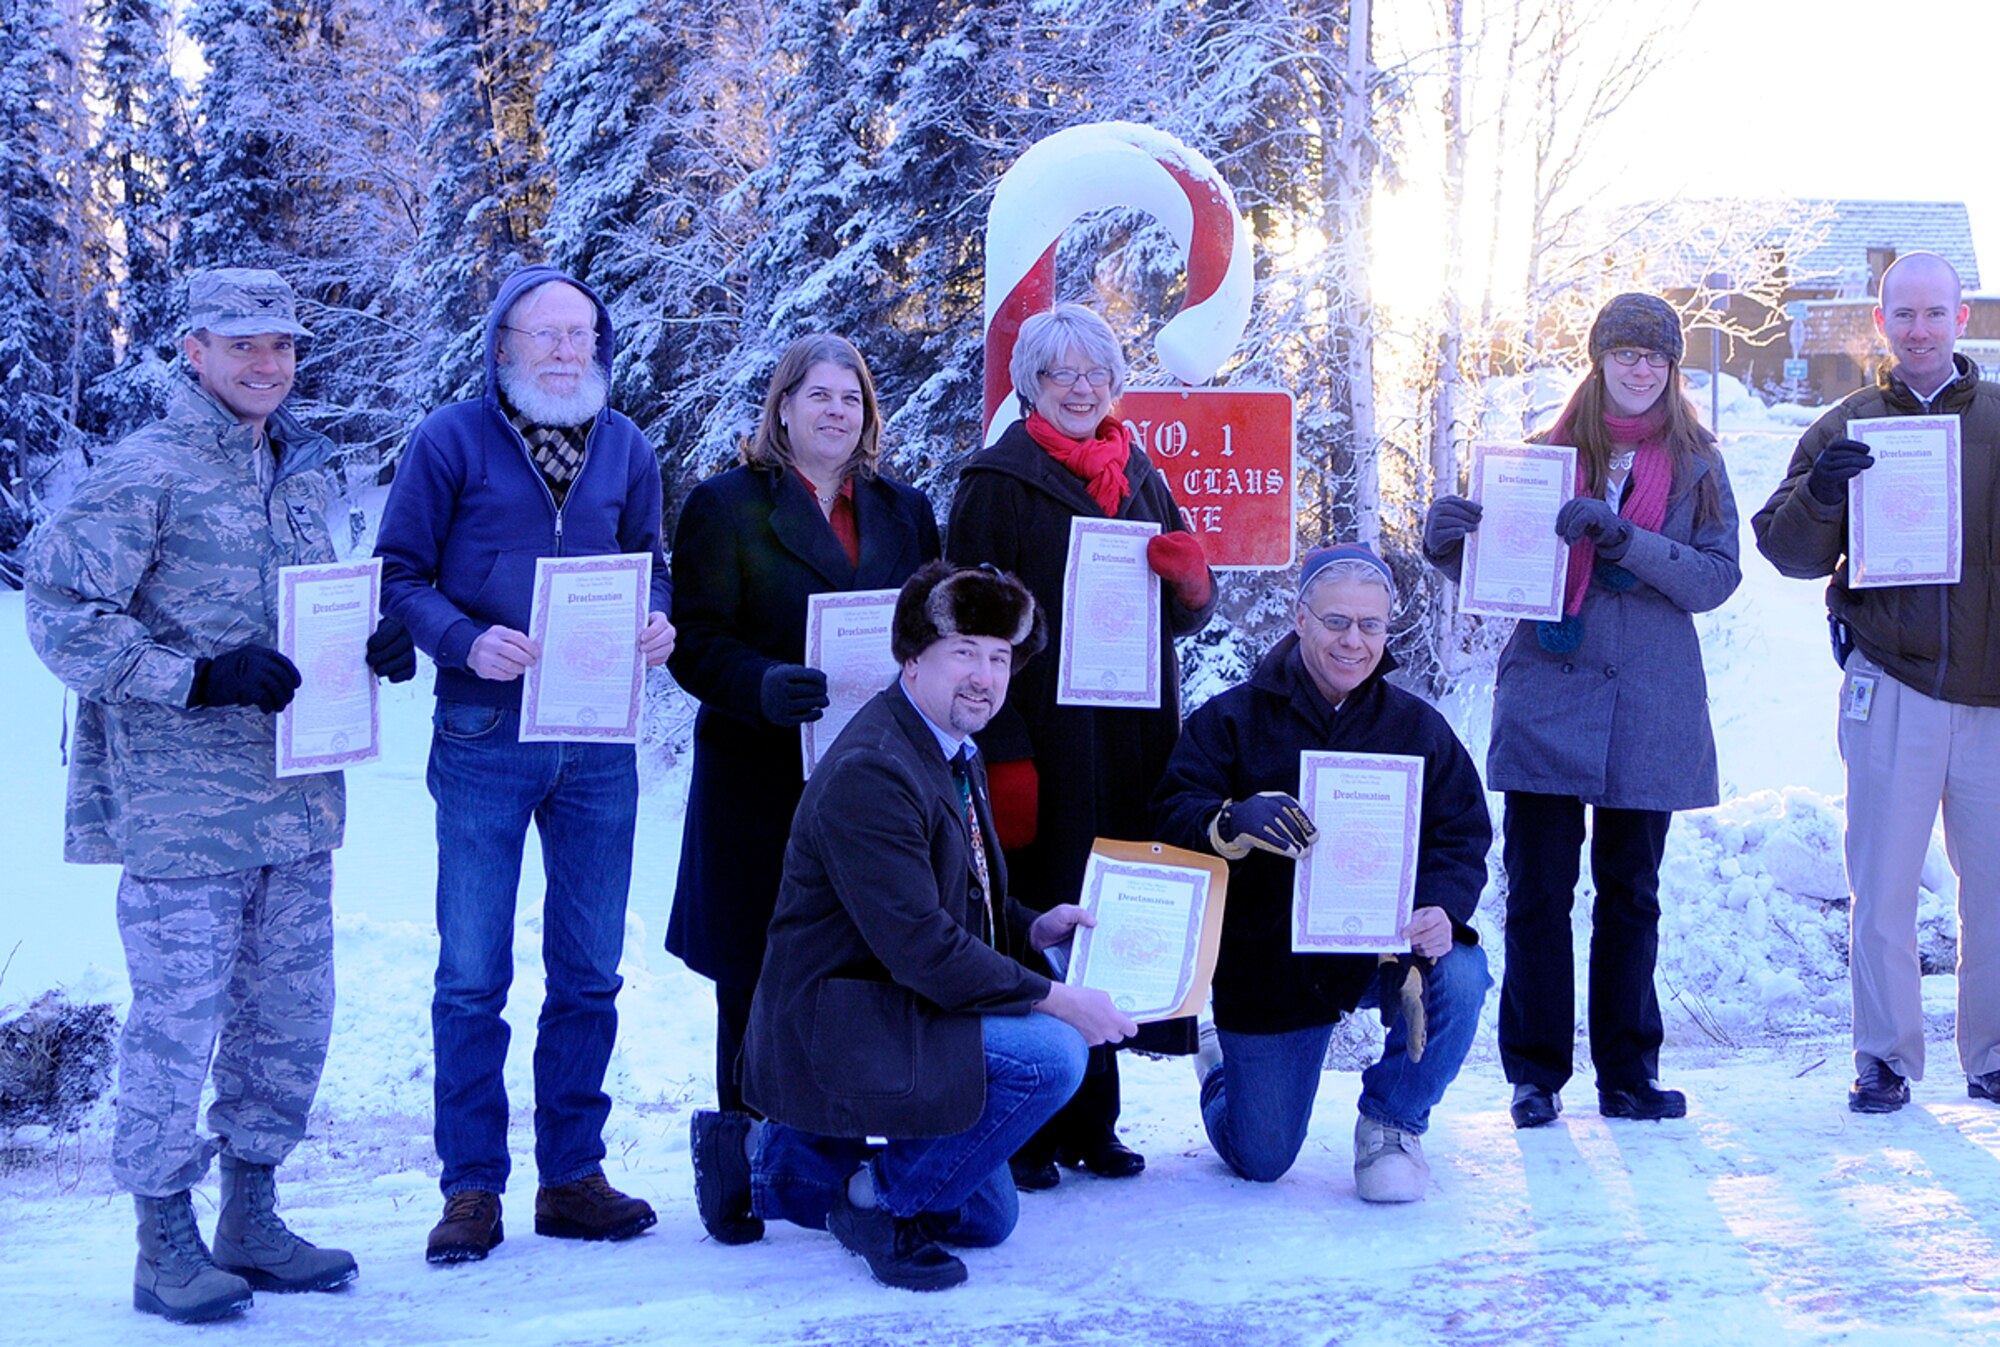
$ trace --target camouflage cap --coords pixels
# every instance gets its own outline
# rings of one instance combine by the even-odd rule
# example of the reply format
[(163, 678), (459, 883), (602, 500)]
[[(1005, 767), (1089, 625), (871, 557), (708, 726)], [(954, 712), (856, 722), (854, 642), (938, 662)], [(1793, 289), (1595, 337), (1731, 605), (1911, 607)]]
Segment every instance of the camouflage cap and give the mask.
[(222, 336), (251, 336), (278, 333), (307, 337), (313, 335), (297, 321), (295, 292), (277, 271), (246, 268), (213, 268), (190, 274), (187, 281), (189, 331), (206, 330)]

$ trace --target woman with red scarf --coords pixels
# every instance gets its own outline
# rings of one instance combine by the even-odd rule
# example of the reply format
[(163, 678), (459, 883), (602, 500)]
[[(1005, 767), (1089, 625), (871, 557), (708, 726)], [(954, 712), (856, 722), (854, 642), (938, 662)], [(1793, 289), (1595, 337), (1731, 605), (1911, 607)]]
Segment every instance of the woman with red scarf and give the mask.
[[(1589, 805), (1593, 902), (1587, 1024), (1602, 1116), (1653, 1120), (1685, 1116), (1686, 1096), (1659, 1084), (1658, 1057), (1664, 1031), (1655, 987), (1660, 863), (1672, 812), (1716, 804), (1719, 778), (1694, 614), (1719, 607), (1739, 584), (1737, 512), (1721, 457), (1681, 387), (1682, 332), (1675, 311), (1654, 295), (1615, 296), (1597, 315), (1588, 340), (1593, 367), (1541, 441), (1577, 448), (1576, 495), (1559, 512), (1555, 529), (1570, 547), (1564, 618), (1519, 624), (1497, 668), (1487, 786), (1504, 793), (1503, 854), (1508, 883), (1499, 1041), (1517, 1128), (1546, 1125), (1559, 1115), (1575, 1037), (1572, 908)], [(1449, 494), (1433, 502), (1422, 542), (1430, 562), (1457, 578), (1465, 536), (1479, 527), (1480, 505)]]
[[(1187, 529), (1166, 481), (1114, 412), (1127, 370), (1117, 339), (1101, 316), (1067, 303), (1023, 323), (1009, 366), (1022, 418), (962, 467), (947, 526), (946, 556), (957, 563), (993, 563), (1023, 580), (1050, 620), (1049, 651), (1060, 650), (1063, 580), (1072, 518), (1107, 518), (1158, 524), (1146, 556), (1162, 592), (1161, 705), (1148, 709), (1057, 705), (1056, 658), (1044, 657), (1016, 672), (1003, 710), (975, 738), (986, 760), (996, 827), (1005, 852), (1011, 891), (1038, 910), (1077, 900), (1093, 838), (1143, 839), (1150, 836), (1149, 799), (1181, 730), (1176, 638), (1200, 631), (1214, 610), (1215, 588), (1199, 542)], [(1059, 1181), (1058, 1162), (1079, 1165), (1104, 1178), (1136, 1175), (1145, 1162), (1115, 1135), (1120, 1100), (1115, 1056), (1100, 1048), (1075, 1099), (1015, 1158), (1015, 1178), (1023, 1188), (1047, 1188)], [(1189, 1021), (1144, 1030), (1138, 1046), (1188, 1053), (1194, 1049)]]

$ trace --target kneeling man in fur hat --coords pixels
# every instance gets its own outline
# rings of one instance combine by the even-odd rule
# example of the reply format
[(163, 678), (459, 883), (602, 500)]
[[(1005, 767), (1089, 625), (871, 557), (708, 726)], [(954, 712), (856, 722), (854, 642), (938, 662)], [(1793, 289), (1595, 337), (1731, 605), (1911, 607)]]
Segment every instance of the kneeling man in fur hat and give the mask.
[(1041, 953), (1091, 920), (1074, 904), (1035, 914), (1008, 894), (1002, 849), (996, 844), (984, 768), (971, 737), (1001, 709), (1012, 670), (1046, 643), (1046, 623), (1024, 585), (996, 569), (931, 562), (904, 584), (895, 609), (891, 645), (902, 674), (854, 717), (814, 772), (798, 807), (741, 1061), (745, 1099), (769, 1121), (748, 1125), (739, 1114), (698, 1113), (692, 1126), (697, 1198), (705, 1228), (723, 1244), (755, 1241), (767, 1217), (830, 1230), (885, 1286), (938, 1290), (964, 1282), (966, 1267), (941, 1245), (995, 1246), (1012, 1231), (1019, 1209), (1007, 1158), (1075, 1093), (1091, 1045), (1124, 1040), (1137, 1028), (1102, 992), (1072, 988), (1048, 977)]

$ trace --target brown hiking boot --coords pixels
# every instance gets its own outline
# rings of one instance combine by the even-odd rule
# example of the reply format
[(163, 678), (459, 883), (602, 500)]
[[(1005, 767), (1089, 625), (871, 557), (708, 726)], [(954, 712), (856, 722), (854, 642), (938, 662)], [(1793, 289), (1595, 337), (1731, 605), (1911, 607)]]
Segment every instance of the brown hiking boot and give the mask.
[(540, 1187), (536, 1197), (535, 1232), (544, 1236), (595, 1241), (620, 1240), (636, 1236), (656, 1223), (656, 1215), (648, 1203), (614, 1189), (599, 1171), (560, 1187)]
[(504, 1238), (500, 1199), (497, 1194), (478, 1190), (466, 1190), (447, 1196), (442, 1217), (429, 1233), (426, 1257), (431, 1264), (449, 1264), (483, 1260)]

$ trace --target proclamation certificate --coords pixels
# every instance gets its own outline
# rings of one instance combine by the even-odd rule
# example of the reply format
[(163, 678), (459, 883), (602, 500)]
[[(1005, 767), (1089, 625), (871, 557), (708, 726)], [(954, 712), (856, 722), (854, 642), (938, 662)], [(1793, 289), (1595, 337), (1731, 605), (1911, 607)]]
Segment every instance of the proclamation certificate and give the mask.
[(809, 778), (821, 758), (860, 707), (890, 684), (900, 668), (891, 651), (891, 630), (898, 589), (826, 593), (809, 595), (804, 658), (806, 665), (826, 674), (829, 703), (820, 719), (800, 726), (804, 776)]
[(1850, 481), (1848, 503), (1849, 587), (1858, 588), (1959, 583), (1962, 574), (1963, 538), (1961, 428), (1959, 415), (1944, 415), (1853, 419), (1847, 433), (1866, 444), (1876, 462)]
[(1554, 530), (1559, 508), (1574, 495), (1576, 450), (1571, 447), (1507, 443), (1475, 445), (1471, 473), (1471, 498), (1484, 507), (1480, 527), (1465, 538), (1458, 608), (1463, 613), (1555, 621), (1561, 619), (1569, 550)]
[(538, 558), (536, 565), (529, 636), (539, 647), (540, 659), (524, 674), (519, 741), (580, 741), (634, 744), (638, 739), (644, 661), (637, 642), (648, 613), (651, 555), (635, 554)]
[(1117, 842), (1099, 838), (1088, 858), (1079, 903), (1097, 919), (1095, 927), (1078, 927), (1064, 978), (1069, 985), (1102, 990), (1135, 1021), (1149, 1022), (1199, 1013), (1205, 1003), (1219, 944), (1228, 865), (1220, 859), (1155, 843)]
[(1302, 752), (1300, 799), (1319, 830), (1319, 839), (1296, 865), (1292, 921), (1293, 952), (1400, 953), (1408, 949), (1408, 940), (1399, 936), (1411, 916), (1418, 859), (1424, 766), (1420, 756)]
[(302, 681), (291, 703), (277, 715), (276, 776), (285, 777), (328, 771), (377, 759), (380, 755), (380, 719), (377, 681), (366, 665), (365, 650), (379, 611), (382, 563), (378, 557), (363, 561), (282, 567), (278, 571), (278, 650), (297, 667)]
[(1072, 519), (1063, 583), (1057, 704), (1154, 708), (1161, 706), (1160, 632), (1162, 619), (1161, 585), (1147, 562), (1147, 541), (1160, 531), (1154, 523), (1076, 517)]

